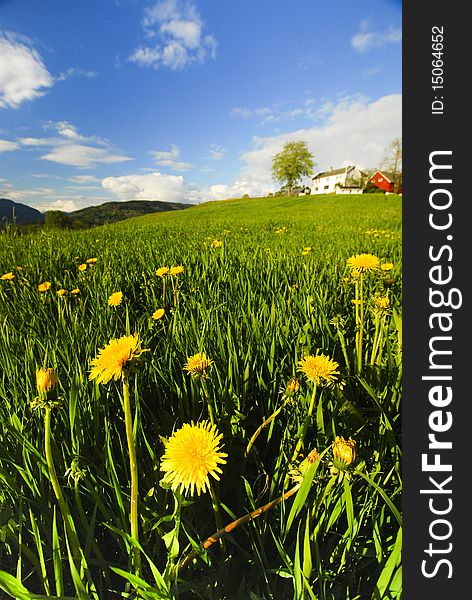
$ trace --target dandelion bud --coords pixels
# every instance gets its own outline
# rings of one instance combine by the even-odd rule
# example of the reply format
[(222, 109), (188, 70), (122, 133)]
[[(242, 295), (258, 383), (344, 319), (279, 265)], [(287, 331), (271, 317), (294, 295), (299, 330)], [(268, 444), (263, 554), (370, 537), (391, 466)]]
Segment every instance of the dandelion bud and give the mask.
[(288, 398), (292, 398), (300, 389), (300, 382), (298, 378), (292, 377), (288, 382), (286, 386), (284, 395)]
[(383, 279), (383, 285), (386, 287), (391, 287), (395, 284), (396, 280), (394, 278), (390, 277), (387, 277)]
[(298, 467), (290, 469), (288, 473), (292, 480), (296, 484), (301, 484), (308, 471), (312, 464), (320, 460), (320, 455), (315, 447), (304, 459), (299, 465)]
[(342, 436), (337, 436), (332, 444), (332, 448), (334, 459), (334, 463), (335, 467), (341, 470), (344, 470), (355, 461), (357, 453), (356, 452), (356, 442), (351, 437), (349, 440), (345, 440)]
[(377, 310), (382, 311), (383, 311), (387, 310), (390, 304), (390, 300), (388, 296), (374, 296), (373, 299), (374, 306)]
[(58, 383), (58, 379), (55, 373), (54, 369), (50, 368), (45, 369), (41, 367), (36, 373), (36, 383), (37, 389), (40, 394), (44, 394), (50, 391), (55, 388)]

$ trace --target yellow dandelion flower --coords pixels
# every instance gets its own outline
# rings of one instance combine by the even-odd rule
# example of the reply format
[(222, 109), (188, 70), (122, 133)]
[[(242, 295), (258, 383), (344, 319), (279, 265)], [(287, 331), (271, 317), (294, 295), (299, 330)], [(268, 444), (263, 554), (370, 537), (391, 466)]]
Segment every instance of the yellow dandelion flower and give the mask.
[(311, 247), (304, 247), (301, 253), (303, 255), (301, 256), (307, 255), (311, 253), (312, 249)]
[(336, 436), (336, 437), (332, 444), (332, 448), (334, 459), (334, 464), (338, 469), (344, 469), (350, 465), (355, 461), (357, 455), (356, 446), (356, 442), (351, 437), (349, 440), (345, 440), (342, 436)]
[(169, 273), (171, 275), (177, 275), (181, 274), (184, 270), (184, 267), (182, 266), (175, 266), (170, 268)]
[(214, 248), (221, 248), (223, 244), (222, 240), (214, 239), (211, 244), (211, 247)]
[(47, 281), (45, 281), (38, 285), (38, 291), (41, 292), (45, 292), (49, 290), (51, 286), (51, 282)]
[(155, 274), (160, 277), (164, 277), (169, 272), (169, 268), (167, 267), (161, 267), (156, 270)]
[(112, 339), (106, 347), (98, 350), (98, 356), (91, 361), (91, 370), (89, 374), (89, 380), (97, 379), (97, 383), (107, 383), (112, 379), (117, 380), (124, 376), (132, 364), (132, 362), (140, 356), (145, 350), (141, 348), (141, 342), (136, 334), (128, 336), (124, 336), (118, 339)]
[(67, 290), (62, 288), (58, 290), (57, 289), (56, 294), (60, 297), (61, 297), (67, 294)]
[(218, 433), (216, 426), (204, 421), (195, 425), (193, 421), (184, 425), (178, 430), (165, 442), (165, 452), (161, 460), (160, 470), (165, 472), (163, 482), (170, 484), (173, 491), (178, 490), (185, 495), (189, 491), (192, 496), (196, 490), (198, 496), (202, 492), (206, 492), (210, 485), (210, 475), (218, 481), (223, 470), (217, 465), (226, 463), (227, 453), (221, 452), (221, 446), (220, 441), (223, 435)]
[(108, 305), (111, 306), (117, 306), (121, 304), (123, 297), (123, 293), (120, 291), (111, 294), (108, 299)]
[(384, 263), (380, 265), (381, 270), (385, 271), (389, 271), (393, 269), (393, 263)]
[(198, 353), (190, 357), (189, 357), (183, 368), (193, 376), (198, 378), (199, 377), (205, 379), (209, 377), (208, 372), (210, 368), (214, 361), (207, 357), (205, 353)]
[(97, 258), (95, 257), (91, 258), (90, 258), (86, 260), (86, 263), (89, 264), (93, 264), (97, 263)]
[(337, 369), (339, 368), (339, 364), (328, 356), (322, 355), (309, 355), (299, 361), (298, 365), (299, 365), (298, 371), (303, 372), (307, 379), (317, 385), (321, 384), (330, 385), (335, 382), (339, 373)]
[(376, 308), (380, 310), (385, 310), (389, 307), (390, 301), (389, 297), (387, 296), (375, 296), (377, 297), (373, 297), (373, 301)]
[(52, 390), (58, 383), (58, 379), (54, 369), (50, 368), (41, 368), (36, 371), (36, 385), (37, 389), (40, 394), (44, 394)]
[(153, 320), (157, 320), (161, 319), (164, 315), (165, 311), (163, 308), (159, 308), (161, 309), (157, 309), (152, 315), (152, 318)]
[(83, 263), (78, 266), (79, 271), (84, 272), (87, 268), (87, 264), (85, 263)]
[(0, 277), (0, 280), (7, 281), (13, 281), (15, 278), (15, 274), (14, 276), (13, 272), (9, 272), (4, 274)]
[(355, 271), (359, 273), (368, 272), (377, 269), (379, 265), (379, 259), (375, 256), (371, 254), (357, 254), (359, 255), (354, 255), (347, 259), (347, 265), (351, 267)]
[(80, 289), (79, 288), (75, 288), (71, 290), (71, 294), (76, 295), (78, 295), (80, 293)]

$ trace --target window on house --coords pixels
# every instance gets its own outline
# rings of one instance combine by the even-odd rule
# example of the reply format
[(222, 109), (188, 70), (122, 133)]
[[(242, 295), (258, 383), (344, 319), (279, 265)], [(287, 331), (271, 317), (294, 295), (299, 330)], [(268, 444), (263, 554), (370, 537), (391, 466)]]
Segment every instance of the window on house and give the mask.
[(325, 189), (329, 189), (329, 185), (325, 185), (324, 188)]

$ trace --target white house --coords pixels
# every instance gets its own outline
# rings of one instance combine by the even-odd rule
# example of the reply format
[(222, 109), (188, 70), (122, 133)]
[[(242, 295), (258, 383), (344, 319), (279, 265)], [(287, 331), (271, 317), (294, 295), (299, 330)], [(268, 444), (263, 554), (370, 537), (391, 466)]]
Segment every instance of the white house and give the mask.
[[(349, 188), (349, 193), (362, 193), (362, 188), (359, 184), (365, 175), (358, 167), (352, 166), (347, 166), (342, 168), (321, 172), (312, 177), (311, 194), (322, 194), (343, 193), (341, 188)], [(358, 185), (352, 185), (355, 181)]]

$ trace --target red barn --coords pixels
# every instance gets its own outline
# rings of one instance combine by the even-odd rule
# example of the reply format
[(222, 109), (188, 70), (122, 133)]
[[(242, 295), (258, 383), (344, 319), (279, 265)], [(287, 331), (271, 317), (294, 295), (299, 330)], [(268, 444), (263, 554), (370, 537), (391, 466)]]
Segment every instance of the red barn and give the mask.
[(368, 183), (372, 183), (378, 188), (386, 191), (387, 192), (395, 192), (395, 183), (392, 176), (380, 171), (376, 171), (372, 177), (368, 181)]

